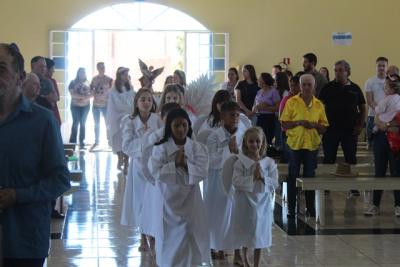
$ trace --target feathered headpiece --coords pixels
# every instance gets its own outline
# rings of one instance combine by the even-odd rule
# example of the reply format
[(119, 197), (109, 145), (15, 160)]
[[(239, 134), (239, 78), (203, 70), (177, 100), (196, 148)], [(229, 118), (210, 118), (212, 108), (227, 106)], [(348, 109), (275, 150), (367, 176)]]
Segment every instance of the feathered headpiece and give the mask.
[(148, 67), (143, 61), (139, 59), (139, 65), (143, 76), (138, 80), (142, 82), (145, 78), (146, 79), (152, 83), (150, 84), (152, 84), (156, 77), (160, 75), (163, 72), (164, 68), (165, 67), (163, 67), (156, 69), (155, 70), (153, 66)]

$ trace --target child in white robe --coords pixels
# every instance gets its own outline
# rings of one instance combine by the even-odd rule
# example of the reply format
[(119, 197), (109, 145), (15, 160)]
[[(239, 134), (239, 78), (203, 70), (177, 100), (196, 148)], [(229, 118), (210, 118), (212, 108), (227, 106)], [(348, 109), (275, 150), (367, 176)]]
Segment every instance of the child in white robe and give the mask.
[[(203, 130), (216, 128), (221, 126), (221, 105), (225, 102), (233, 100), (230, 93), (225, 90), (220, 90), (215, 93), (213, 98), (211, 107), (211, 111), (208, 116), (204, 115), (205, 116), (198, 117), (193, 127), (194, 134), (197, 136)], [(243, 132), (251, 126), (251, 121), (244, 115), (240, 112), (240, 118), (238, 126)]]
[(161, 140), (164, 134), (165, 128), (164, 126), (166, 117), (169, 112), (174, 109), (180, 108), (179, 104), (175, 103), (167, 103), (162, 106), (160, 114), (162, 123), (162, 127), (148, 134), (147, 142), (144, 146), (142, 157), (142, 163), (144, 175), (147, 180), (145, 192), (144, 194), (146, 197), (143, 204), (141, 220), (140, 221), (141, 229), (150, 229), (150, 231), (144, 233), (153, 237), (155, 237), (150, 239), (150, 247), (154, 253), (155, 246), (162, 230), (161, 223), (163, 219), (159, 217), (162, 213), (162, 203), (163, 197), (162, 197), (159, 183), (150, 173), (147, 166), (150, 159), (151, 154), (146, 151), (151, 152), (155, 144)]
[(167, 103), (172, 103), (170, 102), (178, 103), (181, 107), (183, 109), (186, 111), (191, 121), (191, 122), (193, 126), (196, 121), (196, 116), (193, 111), (190, 107), (185, 105), (184, 96), (184, 89), (181, 85), (177, 84), (168, 84), (170, 85), (166, 85), (162, 94), (160, 102), (160, 107)]
[(154, 146), (148, 167), (152, 175), (159, 183), (163, 199), (162, 206), (162, 235), (158, 237), (156, 242), (157, 262), (160, 267), (183, 267), (196, 266), (210, 263), (208, 230), (203, 201), (201, 197), (199, 182), (207, 178), (208, 168), (208, 157), (206, 147), (190, 138), (192, 133), (190, 120), (187, 112), (180, 108), (169, 112), (166, 119), (164, 137)]
[(135, 108), (133, 114), (125, 122), (123, 133), (123, 142), (122, 146), (123, 152), (130, 157), (130, 161), (128, 173), (126, 180), (122, 209), (121, 224), (135, 227), (139, 227), (142, 234), (141, 239), (140, 251), (146, 251), (149, 247), (145, 235), (152, 236), (154, 233), (150, 223), (145, 225), (140, 224), (142, 215), (143, 203), (148, 203), (147, 199), (152, 199), (151, 190), (146, 190), (150, 185), (143, 175), (141, 158), (144, 146), (149, 133), (157, 130), (162, 126), (159, 117), (155, 114), (156, 106), (151, 92), (147, 89), (140, 89), (135, 96), (134, 103)]
[(242, 149), (233, 165), (233, 173), (232, 182), (234, 189), (234, 207), (232, 221), (236, 246), (242, 247), (244, 256), (244, 267), (250, 267), (246, 253), (248, 248), (254, 248), (254, 266), (258, 267), (259, 265), (262, 248), (266, 248), (271, 246), (271, 234), (273, 219), (274, 195), (274, 191), (278, 186), (278, 173), (277, 166), (273, 159), (265, 156), (267, 147), (266, 140), (263, 130), (258, 127), (253, 127), (246, 131), (243, 138)]
[[(236, 247), (232, 239), (231, 228), (231, 219), (233, 204), (233, 200), (231, 195), (226, 195), (222, 188), (221, 175), (222, 168), (224, 161), (233, 154), (238, 154), (241, 145), (243, 132), (238, 128), (240, 112), (240, 107), (236, 102), (228, 101), (221, 105), (221, 126), (214, 129), (212, 133), (207, 138), (206, 142), (210, 159), (210, 167), (208, 177), (204, 182), (203, 192), (208, 222), (210, 229), (210, 246), (212, 250), (212, 257), (215, 259), (224, 259), (224, 250), (235, 250), (234, 263), (241, 265), (240, 248)], [(214, 252), (219, 250), (219, 253)]]
[(108, 141), (114, 153), (118, 155), (118, 161), (117, 168), (123, 170), (125, 175), (127, 171), (128, 157), (122, 152), (122, 133), (123, 119), (133, 113), (133, 102), (135, 95), (133, 87), (129, 80), (129, 68), (119, 67), (116, 74), (116, 79), (113, 87), (110, 92), (108, 99), (106, 116), (107, 134)]

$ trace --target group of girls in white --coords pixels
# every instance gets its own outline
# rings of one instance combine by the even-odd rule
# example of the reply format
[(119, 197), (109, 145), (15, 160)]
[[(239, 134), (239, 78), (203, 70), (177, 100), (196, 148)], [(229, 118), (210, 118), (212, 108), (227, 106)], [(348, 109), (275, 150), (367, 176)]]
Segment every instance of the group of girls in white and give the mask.
[(271, 234), (274, 191), (278, 185), (277, 167), (274, 160), (265, 156), (267, 143), (262, 128), (251, 127), (251, 123), (241, 114), (239, 105), (231, 100), (231, 94), (225, 90), (221, 90), (216, 93), (212, 102), (212, 109), (208, 117), (196, 117), (185, 101), (185, 87), (178, 84), (170, 84), (165, 87), (158, 109), (151, 90), (143, 88), (136, 92), (132, 105), (134, 109), (133, 113), (120, 119), (121, 151), (130, 158), (124, 193), (121, 223), (128, 226), (139, 228), (141, 235), (140, 251), (149, 251), (155, 254), (158, 267), (185, 267), (211, 264), (212, 259), (224, 259), (226, 251), (235, 251), (234, 263), (243, 266), (250, 266), (247, 254), (248, 249), (254, 249), (254, 266), (259, 266), (261, 253), (261, 249), (271, 246)]

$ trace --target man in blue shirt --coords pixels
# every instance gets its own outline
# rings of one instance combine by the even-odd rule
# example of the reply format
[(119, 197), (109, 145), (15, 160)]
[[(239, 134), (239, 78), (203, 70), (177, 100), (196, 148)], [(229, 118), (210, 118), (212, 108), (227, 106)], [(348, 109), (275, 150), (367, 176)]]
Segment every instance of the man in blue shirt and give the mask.
[(70, 188), (69, 173), (66, 165), (60, 132), (53, 116), (50, 111), (28, 101), (21, 93), (21, 85), (25, 77), (24, 66), (24, 60), (15, 44), (0, 44), (0, 197), (0, 222), (2, 229), (4, 266), (13, 266), (36, 267), (42, 266), (49, 250), (51, 201)]

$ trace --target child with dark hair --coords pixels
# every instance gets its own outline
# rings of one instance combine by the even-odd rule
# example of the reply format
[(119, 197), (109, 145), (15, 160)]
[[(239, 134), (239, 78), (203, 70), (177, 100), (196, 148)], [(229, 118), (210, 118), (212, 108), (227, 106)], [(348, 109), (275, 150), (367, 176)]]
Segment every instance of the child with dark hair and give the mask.
[(230, 221), (233, 205), (232, 197), (225, 194), (222, 187), (221, 180), (221, 172), (224, 161), (233, 154), (238, 154), (241, 146), (243, 131), (238, 127), (240, 114), (240, 106), (235, 102), (229, 101), (222, 104), (220, 113), (221, 117), (221, 123), (219, 127), (212, 129), (206, 141), (207, 146), (210, 159), (210, 168), (208, 178), (204, 183), (203, 195), (206, 206), (206, 211), (208, 220), (208, 224), (210, 228), (210, 246), (212, 250), (212, 257), (216, 259), (224, 259), (224, 250), (235, 250), (234, 263), (242, 263), (240, 255), (240, 248), (236, 247), (233, 241), (232, 231)]
[(205, 263), (209, 265), (209, 236), (205, 214), (204, 205), (201, 195), (199, 183), (207, 177), (208, 169), (208, 159), (207, 150), (205, 146), (191, 139), (192, 132), (190, 119), (186, 111), (180, 108), (171, 110), (166, 117), (164, 136), (154, 147), (148, 164), (148, 168), (158, 184), (163, 197), (160, 221), (162, 230), (156, 241), (157, 262), (158, 266), (170, 266), (179, 267), (198, 266)]
[[(193, 129), (195, 135), (204, 130), (209, 129), (216, 128), (220, 126), (221, 122), (221, 108), (222, 104), (229, 101), (233, 101), (233, 100), (230, 94), (227, 90), (223, 90), (221, 89), (216, 92), (213, 98), (212, 102), (211, 111), (208, 116), (202, 116), (198, 118), (194, 124)], [(249, 128), (251, 126), (251, 122), (246, 116), (241, 113), (240, 115), (240, 119), (238, 127), (245, 129)]]

